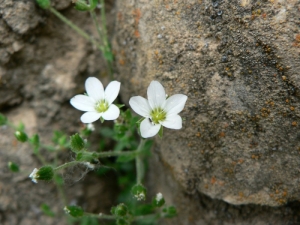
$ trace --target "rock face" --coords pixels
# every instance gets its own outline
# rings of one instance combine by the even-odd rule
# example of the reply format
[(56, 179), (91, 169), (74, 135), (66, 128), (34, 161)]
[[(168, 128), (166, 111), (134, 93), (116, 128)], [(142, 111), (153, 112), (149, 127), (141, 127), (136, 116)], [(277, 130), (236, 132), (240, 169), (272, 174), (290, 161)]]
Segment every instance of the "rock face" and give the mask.
[[(277, 206), (300, 200), (300, 128), (300, 73), (300, 1), (282, 1), (272, 0), (268, 1), (228, 0), (223, 1), (195, 0), (141, 0), (139, 1), (117, 1), (118, 14), (113, 45), (116, 52), (116, 61), (123, 86), (123, 98), (126, 103), (131, 95), (146, 95), (146, 89), (151, 80), (159, 80), (167, 90), (169, 96), (180, 92), (189, 96), (186, 107), (181, 114), (184, 119), (183, 129), (179, 131), (165, 130), (165, 137), (161, 140), (157, 139), (159, 155), (164, 166), (181, 185), (187, 194), (198, 192), (235, 205), (254, 203), (258, 205)], [(160, 176), (166, 174), (161, 171)]]

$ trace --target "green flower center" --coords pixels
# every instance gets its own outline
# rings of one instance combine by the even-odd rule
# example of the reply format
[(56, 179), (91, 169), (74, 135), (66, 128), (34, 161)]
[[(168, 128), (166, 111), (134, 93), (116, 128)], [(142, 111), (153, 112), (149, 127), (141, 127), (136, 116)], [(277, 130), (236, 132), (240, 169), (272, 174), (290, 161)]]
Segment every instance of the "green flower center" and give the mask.
[(105, 99), (102, 100), (98, 101), (95, 106), (96, 111), (100, 113), (102, 113), (106, 111), (107, 111), (107, 110), (109, 107), (108, 101), (107, 103)]
[(152, 122), (156, 124), (159, 124), (159, 122), (164, 121), (166, 118), (166, 113), (163, 109), (159, 108), (155, 108), (157, 109), (152, 110), (150, 114)]

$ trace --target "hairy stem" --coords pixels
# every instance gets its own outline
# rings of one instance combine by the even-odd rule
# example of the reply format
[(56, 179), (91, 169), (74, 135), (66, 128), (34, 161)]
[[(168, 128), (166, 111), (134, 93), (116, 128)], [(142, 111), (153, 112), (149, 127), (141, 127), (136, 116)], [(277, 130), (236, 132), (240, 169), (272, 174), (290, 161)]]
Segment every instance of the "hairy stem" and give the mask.
[(80, 28), (77, 26), (72, 22), (65, 17), (55, 9), (52, 7), (50, 7), (49, 10), (61, 20), (65, 23), (71, 28), (84, 38), (94, 44), (99, 50), (104, 51), (103, 47), (98, 44), (93, 38)]
[[(144, 176), (145, 170), (143, 160), (140, 154), (137, 154), (136, 157), (136, 166), (137, 180), (137, 184), (141, 184), (142, 182), (142, 180)], [(140, 153), (142, 151), (145, 141), (145, 139), (141, 139), (140, 143), (137, 150), (137, 153)]]

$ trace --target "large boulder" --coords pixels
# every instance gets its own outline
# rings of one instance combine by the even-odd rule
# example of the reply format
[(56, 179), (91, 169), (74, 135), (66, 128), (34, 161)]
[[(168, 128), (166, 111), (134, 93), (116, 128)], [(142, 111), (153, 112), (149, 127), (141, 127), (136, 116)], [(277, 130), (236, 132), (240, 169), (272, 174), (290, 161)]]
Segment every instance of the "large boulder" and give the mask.
[[(191, 193), (199, 192), (211, 197), (236, 205), (253, 203), (258, 205), (277, 206), (300, 200), (300, 133), (299, 129), (300, 123), (300, 74), (300, 24), (299, 15), (300, 5), (299, 1), (269, 1), (227, 0), (223, 1), (195, 0), (143, 0), (139, 1), (117, 1), (117, 19), (113, 44), (123, 89), (122, 96), (125, 102), (133, 95), (146, 95), (146, 90), (151, 80), (157, 80), (161, 82), (169, 95), (180, 93), (188, 95), (188, 99), (185, 109), (181, 114), (184, 119), (182, 131), (165, 130), (163, 139), (156, 138), (158, 151), (165, 170), (169, 170), (186, 192)], [(158, 176), (165, 176), (165, 172), (161, 171)]]

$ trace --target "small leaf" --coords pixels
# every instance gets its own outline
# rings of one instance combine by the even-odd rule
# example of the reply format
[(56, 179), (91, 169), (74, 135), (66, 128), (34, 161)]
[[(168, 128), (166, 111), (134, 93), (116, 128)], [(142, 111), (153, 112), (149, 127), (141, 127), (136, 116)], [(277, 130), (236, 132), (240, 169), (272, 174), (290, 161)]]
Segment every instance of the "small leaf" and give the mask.
[(76, 156), (76, 161), (82, 161), (89, 162), (95, 158), (97, 157), (93, 156), (94, 155), (87, 152), (79, 152)]
[(177, 211), (175, 207), (174, 206), (170, 206), (163, 209), (164, 214), (165, 213), (164, 217), (167, 218), (171, 218), (176, 216), (177, 215)]
[(41, 207), (42, 212), (46, 215), (52, 217), (56, 216), (55, 215), (55, 214), (50, 208), (47, 204), (42, 204)]
[(163, 136), (163, 126), (161, 126), (159, 131), (158, 134), (161, 139)]
[(37, 147), (38, 145), (39, 147), (40, 142), (38, 134), (34, 134), (30, 139), (29, 137), (29, 142), (33, 145)]
[(101, 115), (100, 120), (102, 124), (104, 121), (105, 121), (103, 117)]
[(124, 104), (114, 104), (119, 108), (121, 108), (125, 106)]
[(4, 115), (0, 113), (0, 126), (5, 125), (7, 122), (7, 117), (4, 116)]
[(64, 211), (68, 214), (74, 217), (79, 217), (83, 216), (84, 212), (82, 208), (78, 206), (65, 206)]

